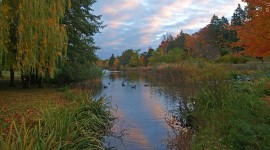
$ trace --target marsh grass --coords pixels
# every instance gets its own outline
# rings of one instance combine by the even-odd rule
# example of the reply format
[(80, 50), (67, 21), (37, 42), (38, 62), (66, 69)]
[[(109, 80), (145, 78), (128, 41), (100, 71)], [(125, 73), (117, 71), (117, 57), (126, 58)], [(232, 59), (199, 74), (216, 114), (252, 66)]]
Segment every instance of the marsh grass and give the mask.
[[(37, 109), (40, 113), (39, 117), (31, 122), (27, 121), (27, 120), (24, 116), (20, 118), (20, 121), (13, 118), (8, 127), (3, 128), (2, 126), (0, 133), (0, 148), (4, 150), (15, 149), (85, 149), (104, 149), (103, 144), (103, 137), (110, 126), (112, 119), (110, 112), (110, 107), (104, 98), (93, 100), (88, 93), (82, 92), (80, 93), (76, 92), (76, 94), (70, 91), (66, 91), (66, 95), (69, 99), (67, 100), (74, 102), (72, 107), (44, 108)], [(70, 97), (72, 94), (77, 96)]]
[(177, 64), (163, 65), (150, 68), (142, 71), (152, 75), (152, 82), (160, 82), (170, 89), (178, 89), (180, 94), (179, 103), (182, 104), (178, 106), (190, 106), (180, 108), (174, 111), (179, 111), (177, 118), (184, 119), (191, 115), (190, 123), (191, 125), (191, 135), (181, 131), (168, 141), (168, 148), (175, 149), (270, 149), (270, 122), (270, 108), (265, 101), (269, 99), (262, 100), (261, 97), (269, 97), (269, 78), (263, 77), (263, 74), (253, 70), (239, 70), (225, 64), (215, 64), (210, 62), (199, 60), (194, 61), (184, 61)]

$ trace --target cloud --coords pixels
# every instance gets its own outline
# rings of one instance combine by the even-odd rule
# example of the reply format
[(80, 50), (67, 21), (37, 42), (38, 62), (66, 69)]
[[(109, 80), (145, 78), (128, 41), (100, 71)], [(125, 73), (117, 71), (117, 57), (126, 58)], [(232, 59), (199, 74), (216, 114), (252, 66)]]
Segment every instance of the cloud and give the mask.
[(113, 53), (120, 55), (122, 51), (130, 48), (137, 49), (142, 49), (143, 52), (150, 46), (155, 48), (160, 44), (162, 35), (167, 32), (176, 35), (182, 30), (188, 33), (194, 33), (209, 23), (214, 14), (218, 15), (219, 17), (224, 16), (230, 19), (238, 3), (244, 4), (239, 0), (167, 0), (103, 0), (97, 2), (94, 6), (95, 14), (100, 14), (104, 16), (102, 18), (107, 26), (106, 29), (102, 30), (102, 33), (95, 36), (96, 45), (102, 48), (97, 54), (103, 58), (108, 58)]

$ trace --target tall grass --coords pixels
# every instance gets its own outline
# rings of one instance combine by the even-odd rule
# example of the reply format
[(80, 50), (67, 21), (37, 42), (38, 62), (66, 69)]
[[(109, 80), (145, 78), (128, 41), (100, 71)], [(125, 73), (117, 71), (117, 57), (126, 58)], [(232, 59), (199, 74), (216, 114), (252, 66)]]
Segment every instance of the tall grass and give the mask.
[(193, 124), (196, 131), (195, 137), (193, 143), (193, 148), (196, 149), (200, 148), (207, 149), (270, 149), (270, 135), (267, 133), (270, 133), (270, 107), (264, 102), (259, 99), (264, 95), (263, 82), (259, 81), (254, 82), (241, 83), (237, 82), (229, 83), (227, 85), (223, 85), (211, 90), (206, 88), (200, 91), (195, 100), (194, 110), (192, 114), (195, 118)]
[[(257, 75), (253, 77), (247, 72), (239, 72), (234, 70), (227, 65), (215, 64), (200, 60), (194, 60), (190, 61), (184, 61), (178, 64), (170, 65), (166, 65), (150, 68), (148, 73), (156, 77), (151, 79), (161, 82), (171, 89), (178, 89), (182, 96), (178, 99), (180, 104), (178, 109), (173, 111), (178, 111), (178, 115), (174, 117), (181, 125), (185, 126), (189, 125), (188, 132), (179, 131), (174, 139), (170, 139), (168, 147), (174, 149), (260, 149), (270, 149), (270, 120), (270, 107), (263, 101), (259, 98), (269, 95), (269, 80), (262, 79)], [(247, 80), (242, 80), (242, 76), (250, 78)], [(193, 133), (192, 137), (189, 133)], [(188, 124), (184, 124), (188, 121)]]
[(76, 99), (76, 105), (74, 102), (74, 107), (70, 108), (52, 109), (40, 110), (42, 113), (41, 117), (33, 123), (26, 122), (23, 118), (21, 122), (16, 122), (14, 121), (10, 124), (8, 132), (4, 132), (1, 128), (0, 141), (0, 148), (4, 150), (15, 149), (84, 149), (103, 149), (103, 137), (108, 129), (112, 120), (112, 117), (110, 113), (110, 107), (103, 98), (96, 100), (92, 100), (87, 94), (83, 94), (78, 96), (80, 100)]

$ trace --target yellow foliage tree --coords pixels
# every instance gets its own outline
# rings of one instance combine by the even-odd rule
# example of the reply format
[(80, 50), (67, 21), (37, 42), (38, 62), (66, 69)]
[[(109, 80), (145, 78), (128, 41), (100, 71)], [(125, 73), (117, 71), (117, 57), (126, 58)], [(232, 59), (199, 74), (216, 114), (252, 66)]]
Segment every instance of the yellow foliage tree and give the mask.
[(17, 38), (18, 38), (17, 45), (17, 55), (16, 57), (18, 66), (21, 70), (23, 75), (29, 75), (33, 71), (37, 71), (40, 76), (44, 76), (48, 72), (51, 77), (54, 75), (55, 63), (60, 56), (61, 58), (64, 52), (65, 54), (67, 47), (67, 35), (65, 27), (59, 23), (60, 19), (64, 14), (67, 2), (66, 0), (56, 0), (52, 1), (42, 0), (22, 0), (19, 6), (18, 14), (19, 18), (18, 17)]
[(1, 76), (2, 67), (2, 63), (3, 53), (6, 53), (8, 50), (9, 34), (9, 16), (8, 11), (9, 13), (9, 9), (8, 5), (1, 1), (0, 2), (0, 74)]

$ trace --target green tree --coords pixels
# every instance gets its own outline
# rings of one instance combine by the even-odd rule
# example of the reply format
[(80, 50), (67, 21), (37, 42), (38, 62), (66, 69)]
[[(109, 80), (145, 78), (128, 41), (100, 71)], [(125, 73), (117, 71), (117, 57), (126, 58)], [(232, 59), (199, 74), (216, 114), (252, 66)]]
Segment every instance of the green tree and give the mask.
[(246, 13), (242, 8), (240, 4), (239, 3), (237, 8), (233, 14), (231, 21), (231, 25), (234, 26), (243, 26), (244, 24), (244, 22), (246, 18)]
[(90, 72), (94, 73), (96, 72), (91, 70), (98, 69), (94, 63), (98, 60), (96, 54), (95, 56), (95, 51), (99, 48), (95, 46), (93, 36), (98, 33), (100, 29), (106, 27), (102, 25), (101, 16), (99, 15), (95, 15), (91, 12), (93, 12), (92, 6), (97, 0), (85, 0), (81, 1), (75, 0), (71, 0), (71, 7), (66, 12), (64, 18), (61, 22), (67, 27), (68, 39), (68, 48), (66, 61), (59, 67), (56, 79), (55, 81), (60, 82), (60, 84), (72, 82), (80, 82), (86, 80), (90, 80), (94, 77), (96, 77), (99, 75), (92, 75), (88, 73)]
[[(246, 20), (246, 11), (242, 9), (241, 5), (239, 3), (238, 6), (234, 13), (233, 14), (231, 21), (231, 25), (232, 29), (230, 32), (231, 43), (232, 42), (237, 42), (239, 40), (237, 36), (237, 32), (236, 30), (240, 27), (244, 25), (244, 21)], [(233, 46), (232, 48), (234, 52), (238, 52), (243, 50), (243, 48), (238, 46)]]
[(139, 51), (141, 50), (137, 50), (133, 51), (133, 53), (131, 55), (131, 57), (128, 63), (129, 66), (132, 67), (138, 67), (139, 65)]
[(120, 59), (120, 63), (123, 67), (127, 67), (125, 66), (130, 62), (128, 61), (132, 58), (131, 57), (133, 54), (134, 53), (132, 49), (127, 49), (129, 50), (125, 50), (122, 54)]
[(95, 45), (93, 37), (96, 33), (98, 33), (100, 29), (106, 27), (102, 25), (101, 16), (99, 15), (95, 15), (91, 12), (94, 10), (90, 7), (97, 1), (95, 0), (82, 0), (84, 1), (76, 0), (71, 0), (71, 7), (66, 12), (63, 21), (63, 25), (64, 23), (67, 28), (68, 34), (68, 50), (67, 55), (69, 60), (74, 61), (90, 61), (92, 62), (97, 60), (97, 55), (96, 57), (95, 52), (98, 48)]
[(115, 61), (115, 57), (113, 53), (109, 59), (109, 67), (111, 68), (113, 65)]

